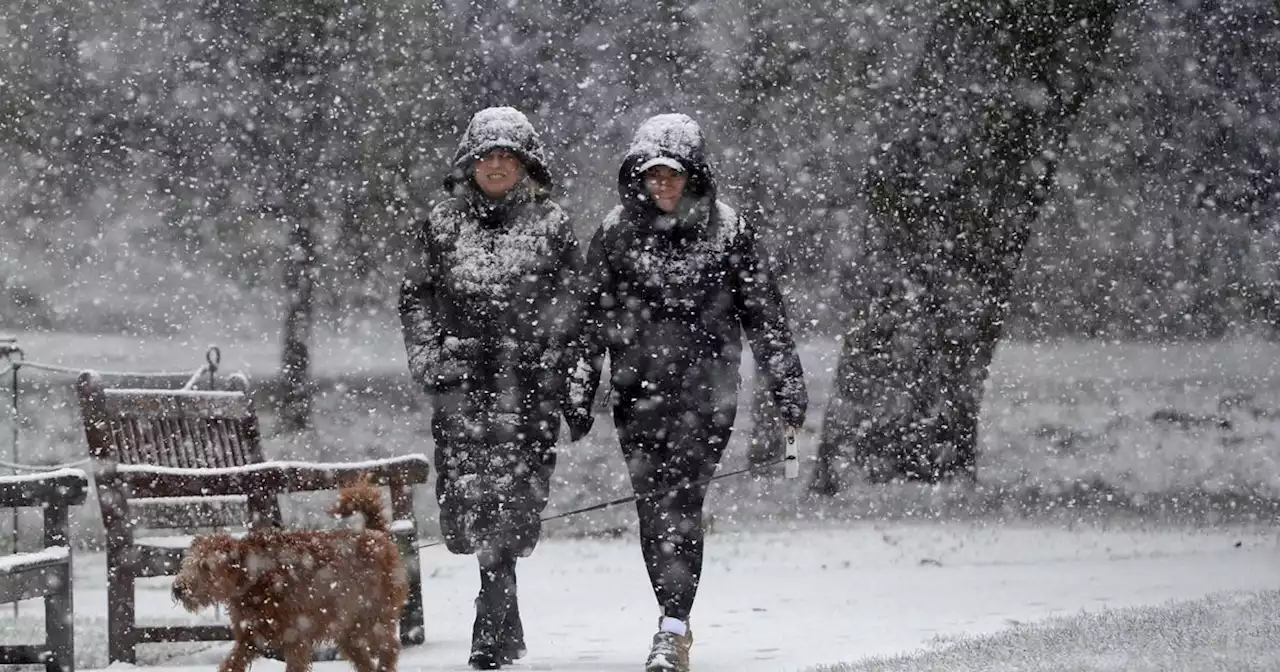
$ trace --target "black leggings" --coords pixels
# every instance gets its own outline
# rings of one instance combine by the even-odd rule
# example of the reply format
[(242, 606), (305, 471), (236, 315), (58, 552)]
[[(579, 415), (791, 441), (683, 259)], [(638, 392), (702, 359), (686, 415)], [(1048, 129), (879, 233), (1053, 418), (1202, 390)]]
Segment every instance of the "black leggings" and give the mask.
[[(696, 596), (702, 570), (704, 542), (703, 506), (708, 489), (705, 480), (714, 475), (730, 435), (733, 414), (703, 414), (691, 419), (688, 414), (662, 415), (651, 411), (643, 414), (621, 413), (619, 432), (622, 449), (627, 462), (633, 489), (639, 497), (637, 504), (642, 553), (654, 593), (664, 616), (688, 622)], [(649, 497), (644, 495), (676, 488), (665, 494)]]
[(508, 551), (492, 552), (482, 551), (477, 554), (480, 567), (480, 591), (476, 601), (476, 617), (473, 629), (473, 645), (485, 648), (506, 646), (515, 643), (523, 644), (523, 632), (520, 620), (517, 595), (516, 555)]

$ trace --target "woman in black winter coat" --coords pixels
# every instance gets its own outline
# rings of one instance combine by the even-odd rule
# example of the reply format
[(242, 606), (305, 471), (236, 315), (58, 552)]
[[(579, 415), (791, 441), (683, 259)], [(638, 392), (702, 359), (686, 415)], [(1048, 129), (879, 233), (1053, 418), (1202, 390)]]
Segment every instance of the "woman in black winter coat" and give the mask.
[(539, 518), (547, 503), (568, 365), (561, 363), (577, 315), (572, 298), (580, 263), (578, 243), (565, 213), (548, 197), (551, 180), (540, 139), (524, 114), (510, 107), (484, 109), (473, 116), (462, 138), (445, 185), (448, 194), (419, 225), (417, 244), (401, 287), (400, 312), (409, 366), (415, 382), (430, 395), (433, 407), (432, 428), (441, 529), (448, 549), (455, 554), (477, 554), (481, 576), (470, 663), (475, 669), (495, 669), (522, 656), (525, 650), (516, 596), (516, 559), (531, 554), (541, 533)]
[[(642, 552), (661, 613), (646, 671), (687, 671), (691, 637), (689, 618), (701, 573), (703, 545), (702, 507), (707, 490), (705, 480), (714, 474), (731, 434), (737, 409), (743, 330), (757, 360), (767, 368), (773, 396), (786, 424), (794, 429), (803, 423), (808, 403), (803, 374), (776, 280), (767, 266), (753, 227), (719, 198), (700, 126), (683, 114), (663, 114), (648, 119), (638, 128), (617, 175), (621, 205), (612, 211), (590, 241), (584, 279), (584, 320), (579, 361), (570, 384), (571, 420), (576, 436), (590, 426), (589, 408), (599, 384), (605, 353), (610, 357), (613, 417), (638, 503)], [(651, 494), (669, 488), (675, 492), (657, 496)]]

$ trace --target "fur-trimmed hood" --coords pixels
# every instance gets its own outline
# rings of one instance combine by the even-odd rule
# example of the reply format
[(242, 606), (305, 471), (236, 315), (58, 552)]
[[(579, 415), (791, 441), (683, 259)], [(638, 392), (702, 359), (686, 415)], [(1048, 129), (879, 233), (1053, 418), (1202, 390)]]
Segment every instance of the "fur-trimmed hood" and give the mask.
[(705, 138), (699, 124), (685, 114), (669, 113), (651, 117), (642, 123), (635, 133), (622, 161), (618, 176), (618, 190), (624, 213), (633, 217), (642, 217), (659, 212), (642, 185), (644, 168), (656, 158), (660, 164), (671, 165), (665, 160), (677, 161), (688, 178), (685, 197), (714, 202), (716, 195), (716, 180), (707, 155)]
[(539, 135), (523, 113), (511, 107), (491, 107), (478, 111), (471, 119), (460, 141), (450, 172), (444, 179), (445, 190), (453, 194), (454, 187), (470, 181), (473, 164), (477, 159), (493, 149), (502, 148), (510, 151), (518, 156), (524, 164), (530, 179), (548, 189), (552, 186), (552, 178), (546, 162), (545, 150)]

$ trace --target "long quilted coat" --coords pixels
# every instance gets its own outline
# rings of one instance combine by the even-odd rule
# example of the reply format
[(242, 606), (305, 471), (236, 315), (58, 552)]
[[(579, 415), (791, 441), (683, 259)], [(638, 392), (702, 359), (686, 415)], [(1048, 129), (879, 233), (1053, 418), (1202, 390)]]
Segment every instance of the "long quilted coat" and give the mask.
[[(449, 197), (436, 205), (418, 227), (416, 248), (400, 289), (400, 312), (409, 367), (415, 380), (432, 399), (438, 498), (442, 531), (450, 552), (471, 554), (483, 546), (528, 555), (536, 544), (541, 530), (538, 518), (546, 506), (550, 478), (554, 470), (565, 377), (564, 353), (575, 318), (573, 292), (580, 254), (568, 217), (547, 195), (551, 180), (540, 139), (523, 114), (511, 108), (491, 108), (476, 114), (465, 132), (445, 184)], [(471, 167), (478, 157), (497, 147), (519, 155), (529, 176), (501, 199), (489, 199), (471, 180)]]

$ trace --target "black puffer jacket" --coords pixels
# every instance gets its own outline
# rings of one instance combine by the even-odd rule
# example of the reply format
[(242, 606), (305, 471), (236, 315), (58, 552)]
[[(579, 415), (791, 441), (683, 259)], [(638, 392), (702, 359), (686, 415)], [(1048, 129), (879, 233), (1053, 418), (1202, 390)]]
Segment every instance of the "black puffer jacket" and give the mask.
[[(755, 355), (769, 370), (773, 384), (772, 393), (787, 423), (797, 426), (803, 423), (808, 403), (804, 377), (777, 283), (760, 249), (755, 230), (729, 206), (717, 199), (715, 177), (705, 155), (705, 142), (698, 124), (684, 114), (654, 116), (639, 128), (617, 174), (621, 206), (613, 210), (591, 239), (584, 278), (585, 318), (577, 367), (569, 387), (577, 418), (589, 407), (600, 381), (604, 353), (609, 354), (616, 418), (638, 418), (631, 410), (638, 407), (654, 423), (689, 412), (704, 417), (737, 406), (743, 329)], [(684, 169), (688, 180), (679, 211), (664, 216), (642, 186), (641, 168), (657, 156), (676, 160)], [(629, 412), (618, 413), (617, 404)]]
[[(524, 525), (522, 529), (486, 537), (483, 541), (524, 554), (531, 552), (540, 532), (537, 520), (546, 503), (562, 407), (567, 360), (564, 356), (577, 315), (572, 293), (581, 264), (578, 243), (565, 213), (546, 195), (550, 179), (538, 137), (523, 115), (510, 108), (491, 108), (476, 114), (462, 139), (453, 170), (444, 181), (452, 195), (435, 206), (418, 230), (417, 246), (400, 291), (400, 312), (409, 366), (415, 381), (432, 396), (437, 482), (443, 532), (451, 552), (474, 553), (486, 529)], [(471, 180), (471, 165), (481, 154), (498, 147), (509, 149), (522, 158), (529, 177), (498, 201), (484, 196)]]

